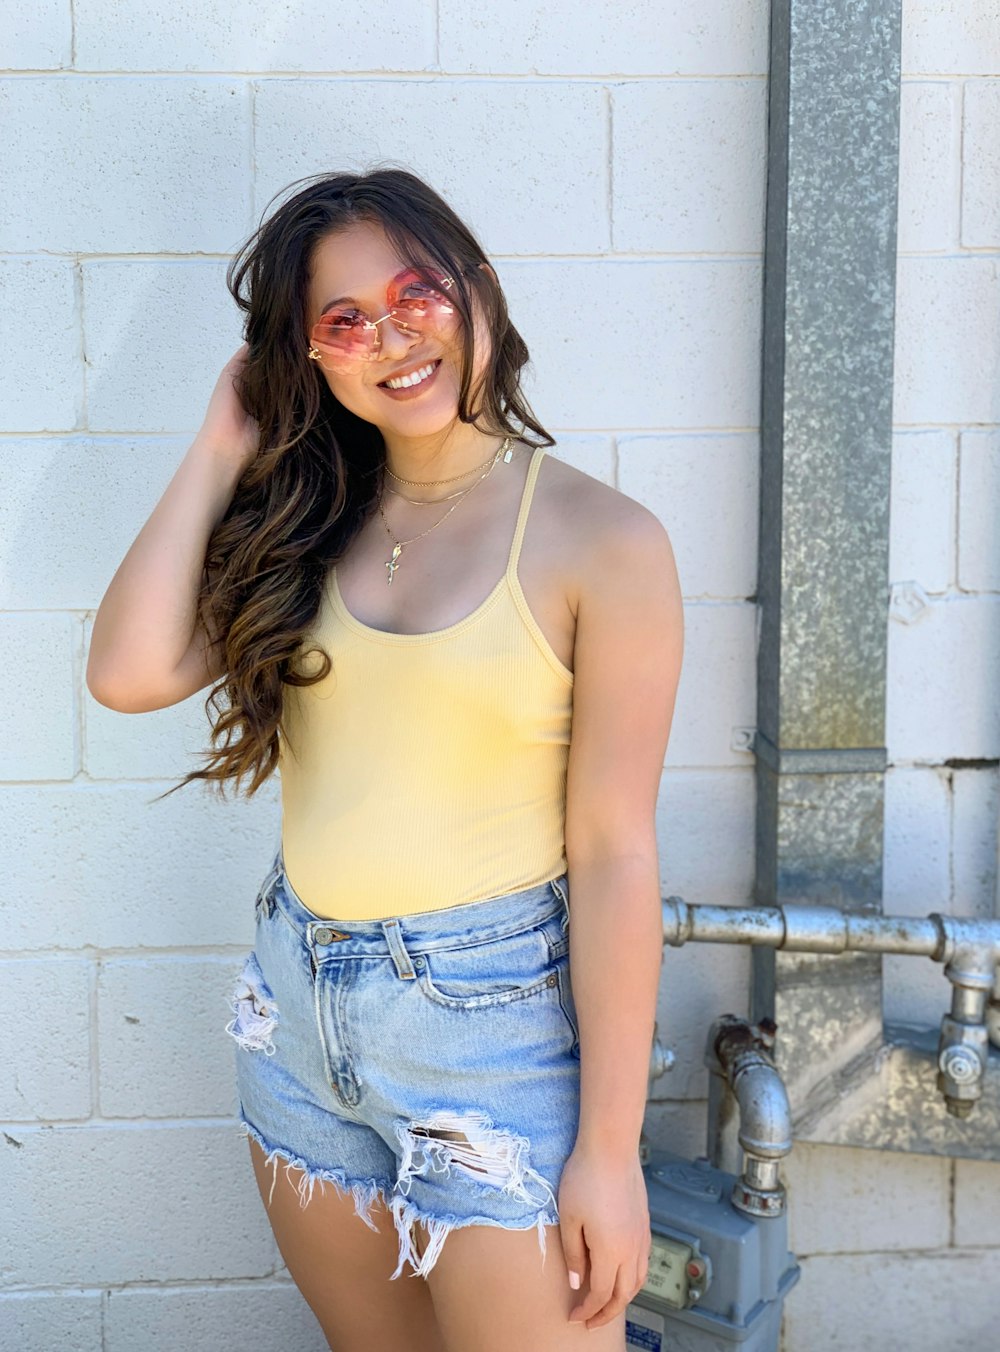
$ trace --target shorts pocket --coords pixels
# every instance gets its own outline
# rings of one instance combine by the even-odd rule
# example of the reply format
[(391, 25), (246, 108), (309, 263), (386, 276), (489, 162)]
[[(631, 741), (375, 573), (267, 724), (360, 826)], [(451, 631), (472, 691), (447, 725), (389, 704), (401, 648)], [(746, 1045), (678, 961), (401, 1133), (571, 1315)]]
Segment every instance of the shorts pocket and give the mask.
[(572, 1038), (572, 1054), (579, 1059), (580, 1053), (578, 1018), (572, 988), (570, 974), (570, 961), (568, 953), (557, 961), (555, 968), (561, 1009)]
[(555, 916), (546, 921), (500, 939), (477, 942), (459, 947), (416, 953), (412, 959), (420, 986), (426, 996), (436, 1003), (458, 1009), (472, 1009), (505, 1004), (558, 987), (556, 955), (563, 940), (561, 917)]

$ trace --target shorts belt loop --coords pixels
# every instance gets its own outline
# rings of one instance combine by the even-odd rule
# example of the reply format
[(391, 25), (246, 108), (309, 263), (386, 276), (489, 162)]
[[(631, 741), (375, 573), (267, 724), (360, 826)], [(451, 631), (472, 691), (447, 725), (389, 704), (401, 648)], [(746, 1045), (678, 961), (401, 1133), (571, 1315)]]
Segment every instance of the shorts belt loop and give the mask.
[(399, 977), (403, 979), (415, 979), (416, 973), (403, 940), (398, 919), (394, 918), (381, 921), (384, 934)]

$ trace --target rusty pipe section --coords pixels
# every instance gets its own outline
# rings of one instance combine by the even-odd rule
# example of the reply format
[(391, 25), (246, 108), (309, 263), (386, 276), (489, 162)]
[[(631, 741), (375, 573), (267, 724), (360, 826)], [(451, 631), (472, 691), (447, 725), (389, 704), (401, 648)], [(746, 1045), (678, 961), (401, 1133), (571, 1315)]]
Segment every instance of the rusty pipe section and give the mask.
[(771, 1217), (783, 1214), (786, 1193), (779, 1177), (780, 1162), (792, 1149), (792, 1115), (785, 1086), (770, 1054), (777, 1029), (770, 1019), (755, 1025), (728, 1013), (711, 1024), (704, 1059), (709, 1071), (708, 1156), (714, 1167), (739, 1175), (732, 1194), (733, 1205), (749, 1215)]
[(967, 1118), (981, 1094), (990, 1045), (1000, 1046), (1000, 920), (975, 920), (932, 913), (925, 918), (850, 913), (823, 905), (791, 905), (772, 907), (693, 906), (677, 896), (668, 896), (662, 906), (664, 944), (680, 946), (687, 942), (746, 943), (788, 951), (827, 954), (861, 952), (923, 956), (941, 963), (952, 986), (952, 1007), (942, 1020), (938, 1050), (938, 1085), (950, 1114)]

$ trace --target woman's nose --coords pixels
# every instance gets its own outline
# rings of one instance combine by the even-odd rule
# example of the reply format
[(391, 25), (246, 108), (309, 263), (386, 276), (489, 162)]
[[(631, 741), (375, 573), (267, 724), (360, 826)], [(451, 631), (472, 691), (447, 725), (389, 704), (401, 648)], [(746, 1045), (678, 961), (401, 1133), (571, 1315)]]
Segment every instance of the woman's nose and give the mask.
[(375, 321), (380, 339), (379, 354), (390, 359), (397, 359), (405, 354), (412, 347), (417, 336), (400, 329), (394, 322), (390, 312)]

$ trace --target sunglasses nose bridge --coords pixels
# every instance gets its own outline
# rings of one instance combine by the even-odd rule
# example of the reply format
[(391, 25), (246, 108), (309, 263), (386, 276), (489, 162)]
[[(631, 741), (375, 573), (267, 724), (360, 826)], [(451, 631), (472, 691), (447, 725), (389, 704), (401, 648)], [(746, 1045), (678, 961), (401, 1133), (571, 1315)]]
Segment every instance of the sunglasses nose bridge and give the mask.
[(369, 324), (372, 335), (372, 355), (380, 353), (383, 343), (383, 330), (379, 327), (387, 320), (393, 321), (390, 329), (385, 332), (394, 333), (404, 340), (407, 347), (411, 346), (416, 336), (415, 334), (399, 324), (392, 309), (378, 319), (370, 320)]

